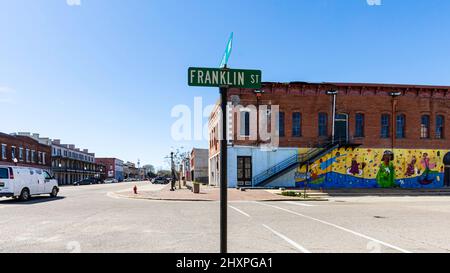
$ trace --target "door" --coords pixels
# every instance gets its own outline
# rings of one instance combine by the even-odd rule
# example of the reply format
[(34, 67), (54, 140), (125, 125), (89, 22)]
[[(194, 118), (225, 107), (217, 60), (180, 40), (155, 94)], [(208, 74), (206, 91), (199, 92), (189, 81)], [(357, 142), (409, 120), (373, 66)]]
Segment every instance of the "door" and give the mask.
[(246, 156), (239, 156), (237, 159), (237, 183), (238, 187), (251, 187), (252, 185), (252, 157)]
[(55, 181), (51, 175), (46, 171), (43, 172), (44, 180), (44, 193), (51, 193), (52, 190), (55, 185)]
[(36, 189), (35, 193), (31, 193), (34, 194), (41, 194), (45, 192), (45, 183), (44, 172), (41, 170), (36, 169), (35, 172), (36, 173), (35, 178), (37, 182)]
[(0, 168), (0, 192), (12, 192), (12, 189), (9, 188), (10, 184), (8, 180), (9, 180), (10, 176), (9, 172), (13, 170), (11, 169), (9, 169), (5, 167), (6, 168)]
[(335, 135), (334, 140), (335, 142), (346, 143), (348, 142), (348, 115), (346, 114), (336, 114), (335, 125)]

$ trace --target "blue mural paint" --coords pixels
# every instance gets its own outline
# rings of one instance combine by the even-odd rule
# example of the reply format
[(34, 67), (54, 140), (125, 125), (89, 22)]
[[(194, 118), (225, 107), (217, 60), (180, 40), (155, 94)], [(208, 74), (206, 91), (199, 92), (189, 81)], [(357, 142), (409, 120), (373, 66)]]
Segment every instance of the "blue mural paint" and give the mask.
[[(314, 189), (318, 189), (325, 188), (330, 189), (369, 188), (380, 188), (379, 184), (378, 184), (376, 179), (369, 179), (361, 178), (349, 175), (346, 175), (334, 172), (332, 172), (319, 176), (314, 179), (310, 179), (306, 181), (296, 182), (296, 186), (299, 188), (304, 188), (306, 184), (308, 188)], [(421, 184), (420, 181), (421, 177), (398, 179), (394, 180), (397, 187), (407, 189), (436, 189), (444, 187), (444, 173), (435, 173), (433, 174), (429, 174), (429, 177), (433, 179), (433, 183), (426, 185)]]
[(330, 167), (333, 163), (337, 162), (337, 159), (341, 158), (339, 157), (344, 157), (347, 155), (340, 155), (329, 159), (325, 161), (320, 164), (320, 168), (323, 170), (325, 170)]

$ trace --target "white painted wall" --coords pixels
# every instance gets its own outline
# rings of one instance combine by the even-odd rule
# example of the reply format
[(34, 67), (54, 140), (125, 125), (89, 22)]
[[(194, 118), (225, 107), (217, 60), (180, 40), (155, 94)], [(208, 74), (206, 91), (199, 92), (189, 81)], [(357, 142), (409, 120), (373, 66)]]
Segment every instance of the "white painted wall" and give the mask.
[(217, 154), (209, 159), (209, 185), (214, 186), (220, 186), (220, 154)]
[[(237, 146), (228, 148), (228, 186), (232, 188), (237, 186), (237, 156), (252, 156), (252, 171), (253, 177), (261, 173), (269, 168), (298, 153), (298, 148), (282, 148), (272, 151), (262, 150), (261, 148), (251, 147), (244, 147)], [(275, 180), (268, 186), (287, 187), (295, 187), (295, 170), (290, 172)]]

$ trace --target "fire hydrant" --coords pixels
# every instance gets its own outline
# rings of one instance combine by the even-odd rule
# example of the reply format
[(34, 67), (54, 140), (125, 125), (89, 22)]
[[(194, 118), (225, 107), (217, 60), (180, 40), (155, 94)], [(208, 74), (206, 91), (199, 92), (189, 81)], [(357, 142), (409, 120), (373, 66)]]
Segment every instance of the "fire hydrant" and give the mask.
[(138, 194), (137, 190), (137, 186), (135, 185), (133, 188), (134, 194)]

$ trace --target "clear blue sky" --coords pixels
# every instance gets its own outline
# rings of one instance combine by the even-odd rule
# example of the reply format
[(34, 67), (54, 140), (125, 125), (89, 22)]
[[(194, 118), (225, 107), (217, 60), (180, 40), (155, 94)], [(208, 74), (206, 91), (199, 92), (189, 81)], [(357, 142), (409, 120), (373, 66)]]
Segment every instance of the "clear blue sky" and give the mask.
[(215, 103), (219, 91), (209, 88), (188, 88), (187, 83), (187, 67), (192, 66), (215, 67), (219, 65), (230, 31), (235, 33), (234, 50), (229, 63), (230, 67), (262, 69), (264, 81), (300, 81), (375, 82), (450, 85), (450, 0), (381, 0), (382, 6), (369, 6), (366, 0), (285, 0), (275, 1), (249, 0), (205, 1), (183, 0), (81, 0), (81, 6), (69, 6), (66, 0), (0, 0), (0, 97), (1, 121), (0, 132), (31, 131), (91, 150), (99, 156), (114, 156), (125, 160), (136, 161), (139, 157), (142, 162), (162, 166), (171, 146), (194, 146), (207, 147), (207, 140), (181, 144), (172, 140), (170, 127), (175, 120), (170, 114), (172, 107), (178, 104), (185, 104), (192, 107), (194, 96), (202, 96), (205, 104)]

